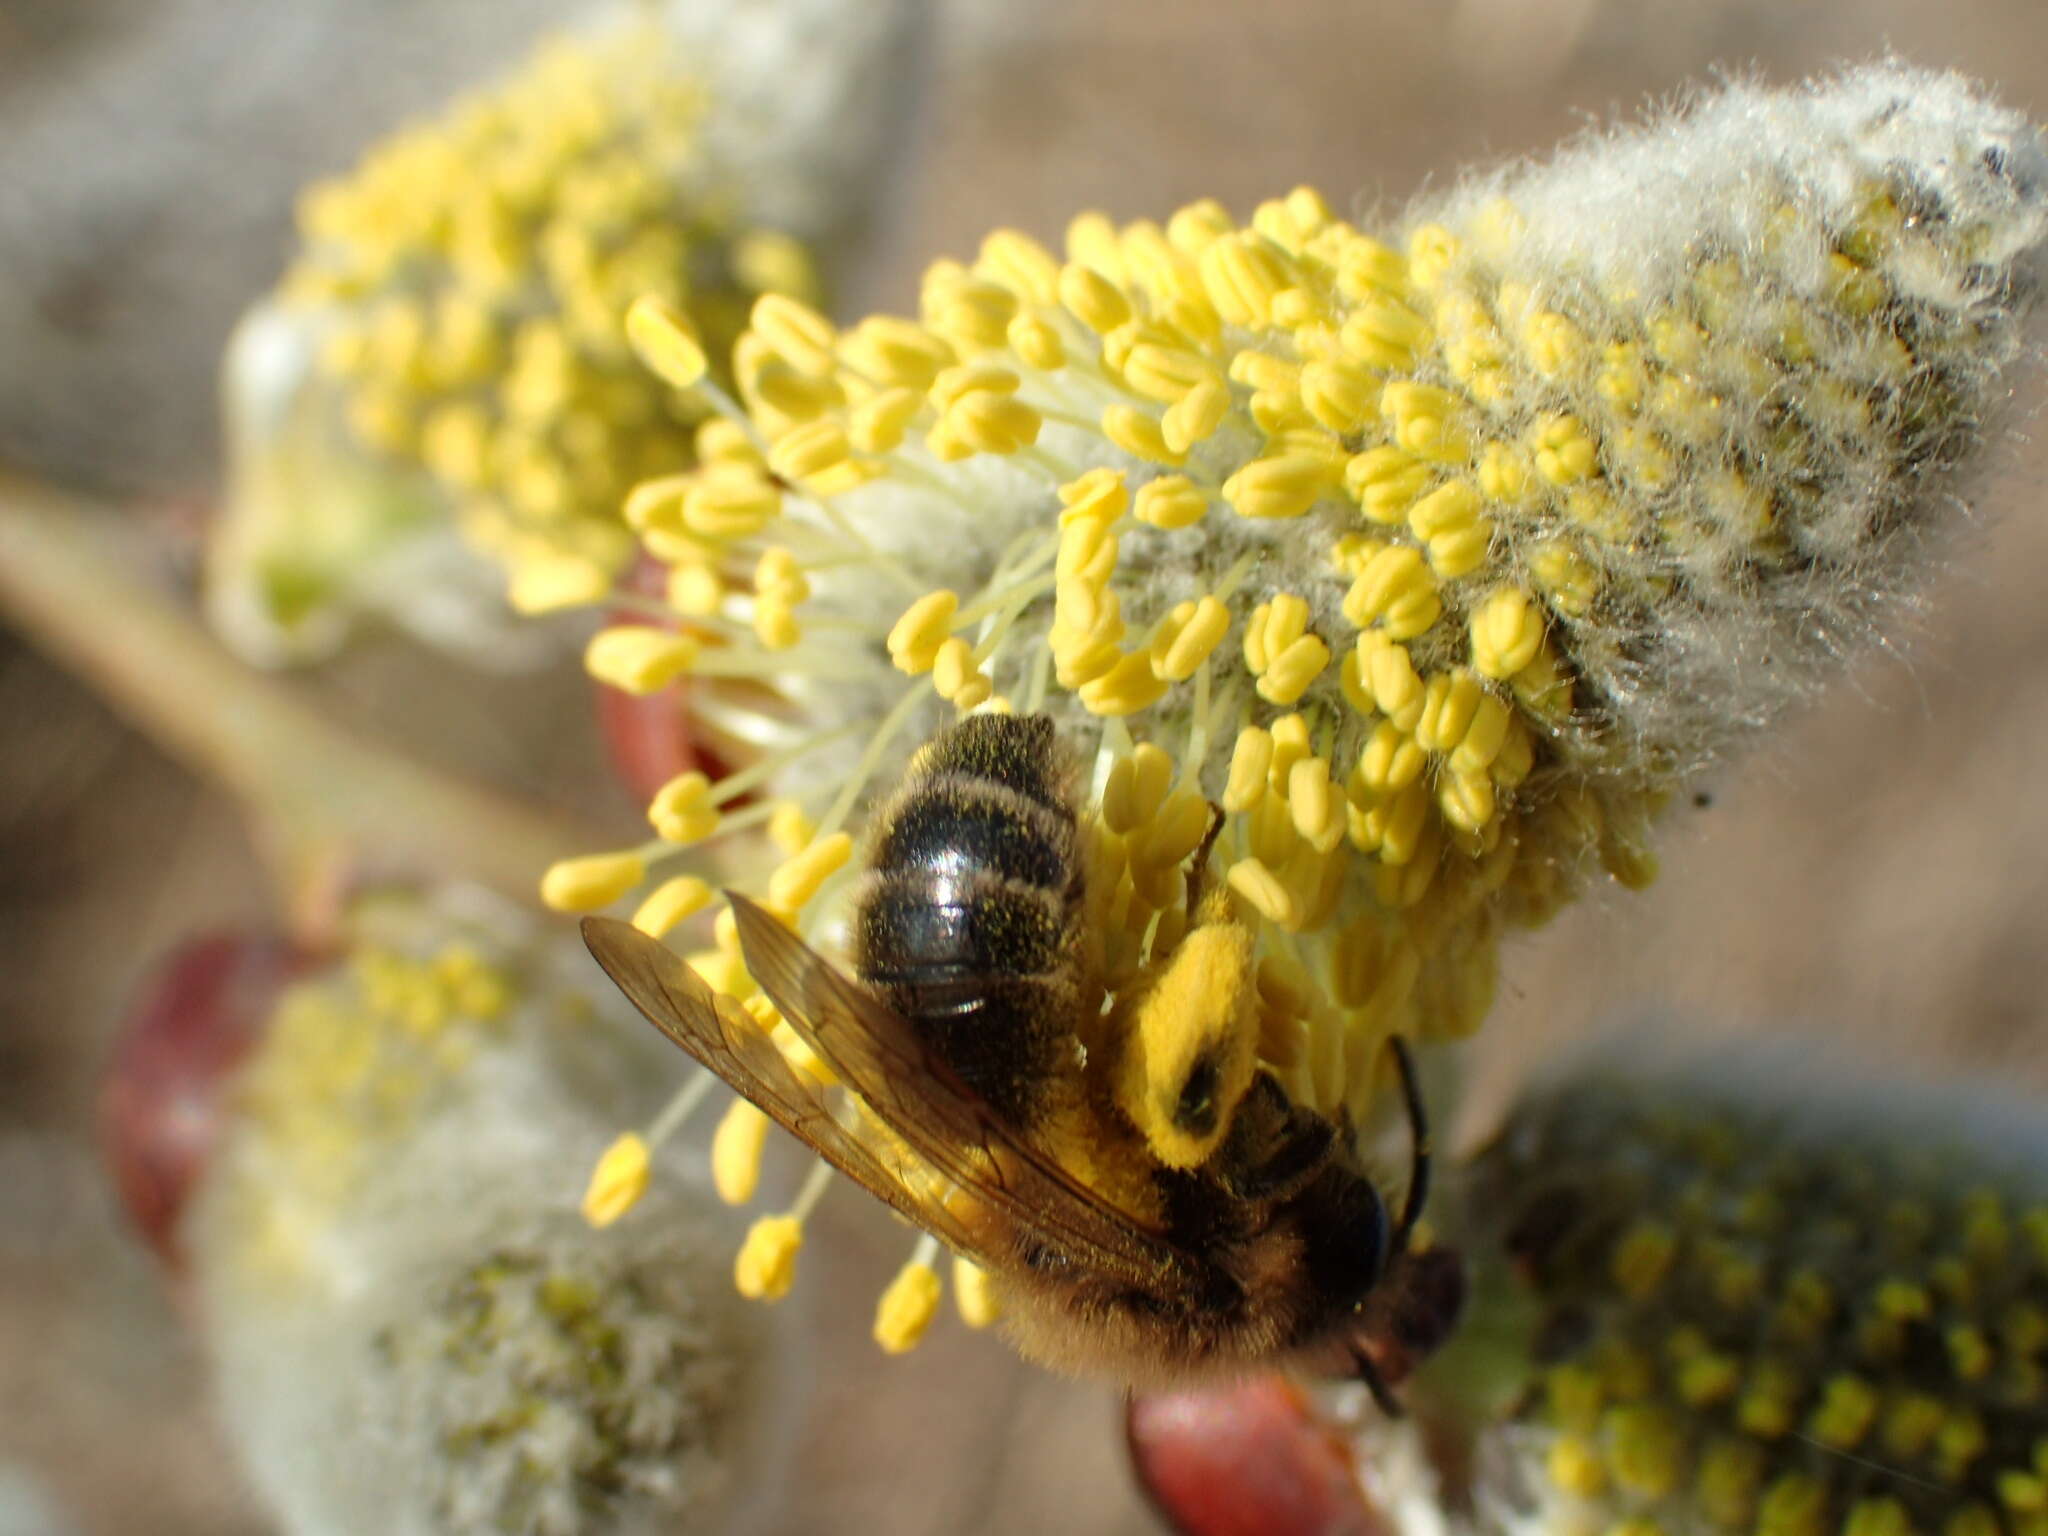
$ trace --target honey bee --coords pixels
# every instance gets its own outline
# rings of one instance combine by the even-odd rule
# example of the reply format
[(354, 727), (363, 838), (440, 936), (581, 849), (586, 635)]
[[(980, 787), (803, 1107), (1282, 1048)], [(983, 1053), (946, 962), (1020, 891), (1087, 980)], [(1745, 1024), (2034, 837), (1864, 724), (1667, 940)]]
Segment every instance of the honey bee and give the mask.
[(1069, 766), (1048, 716), (974, 715), (937, 734), (913, 760), (904, 786), (880, 816), (851, 918), (852, 979), (811, 949), (772, 913), (729, 892), (745, 966), (771, 1002), (848, 1093), (841, 1103), (800, 1074), (737, 1001), (715, 994), (664, 945), (613, 919), (586, 919), (585, 941), (608, 975), (655, 1026), (835, 1168), (991, 1275), (1020, 1352), (1055, 1368), (1156, 1387), (1283, 1365), (1358, 1375), (1396, 1413), (1376, 1361), (1386, 1297), (1373, 1294), (1403, 1257), (1428, 1190), (1429, 1149), (1422, 1098), (1405, 1044), (1393, 1041), (1412, 1136), (1412, 1172), (1398, 1222), (1358, 1162), (1349, 1125), (1296, 1104), (1257, 1063), (1253, 943), (1223, 890), (1200, 890), (1220, 811), (1191, 864), (1188, 929), (1106, 1007), (1100, 941)]

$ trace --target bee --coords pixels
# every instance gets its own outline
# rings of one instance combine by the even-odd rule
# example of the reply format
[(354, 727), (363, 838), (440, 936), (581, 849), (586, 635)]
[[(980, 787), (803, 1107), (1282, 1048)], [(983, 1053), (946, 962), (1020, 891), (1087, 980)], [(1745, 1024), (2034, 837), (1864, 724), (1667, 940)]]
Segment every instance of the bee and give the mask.
[(972, 716), (940, 732), (914, 757), (903, 788), (879, 816), (851, 920), (852, 978), (814, 951), (767, 909), (728, 892), (745, 965), (771, 1002), (847, 1092), (843, 1102), (811, 1084), (736, 1001), (713, 992), (664, 945), (615, 920), (587, 918), (582, 931), (596, 960), (653, 1025), (838, 1170), (990, 1274), (1019, 1351), (1054, 1368), (1148, 1386), (1177, 1385), (1284, 1364), (1360, 1377), (1389, 1412), (1398, 1412), (1375, 1363), (1385, 1307), (1372, 1294), (1404, 1256), (1428, 1190), (1429, 1131), (1406, 1044), (1392, 1042), (1411, 1130), (1412, 1171), (1398, 1222), (1357, 1160), (1350, 1125), (1297, 1104), (1257, 1062), (1253, 942), (1222, 890), (1200, 891), (1219, 810), (1191, 864), (1187, 931), (1106, 1006), (1098, 892), (1090, 892), (1071, 771), (1048, 716)]

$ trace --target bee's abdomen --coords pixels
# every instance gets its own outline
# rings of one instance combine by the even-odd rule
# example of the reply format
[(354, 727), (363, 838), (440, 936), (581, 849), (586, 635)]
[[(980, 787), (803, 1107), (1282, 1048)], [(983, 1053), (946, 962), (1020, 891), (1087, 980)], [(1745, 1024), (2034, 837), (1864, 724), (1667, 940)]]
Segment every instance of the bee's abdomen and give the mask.
[(1002, 1108), (1027, 1114), (1029, 1095), (1051, 1067), (1074, 1005), (1073, 956), (1082, 891), (1076, 827), (1050, 722), (1042, 717), (974, 717), (933, 740), (914, 761), (908, 786), (883, 816), (856, 908), (852, 950), (858, 977), (908, 1018), (967, 1083)]

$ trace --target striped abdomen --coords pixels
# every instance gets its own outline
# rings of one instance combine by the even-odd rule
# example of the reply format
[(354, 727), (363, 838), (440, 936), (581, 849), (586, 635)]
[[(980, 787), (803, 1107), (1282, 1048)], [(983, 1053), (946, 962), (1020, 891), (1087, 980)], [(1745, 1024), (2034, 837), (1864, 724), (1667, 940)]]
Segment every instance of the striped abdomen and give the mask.
[(1072, 973), (1083, 889), (1076, 822), (1056, 734), (1047, 717), (973, 716), (939, 734), (914, 758), (905, 787), (882, 817), (854, 920), (854, 959), (858, 977), (910, 1020), (971, 1087), (1014, 1117), (1028, 1117), (1032, 1093), (1048, 1076), (1073, 1028), (1077, 991)]

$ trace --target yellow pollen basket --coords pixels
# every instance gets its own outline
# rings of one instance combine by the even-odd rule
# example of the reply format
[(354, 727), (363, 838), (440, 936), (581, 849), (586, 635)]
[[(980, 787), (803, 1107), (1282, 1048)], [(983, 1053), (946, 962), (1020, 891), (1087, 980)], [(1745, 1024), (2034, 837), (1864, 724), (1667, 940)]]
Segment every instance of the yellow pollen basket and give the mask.
[(1112, 1077), (1115, 1102), (1144, 1135), (1154, 1154), (1169, 1167), (1190, 1169), (1206, 1161), (1226, 1136), (1233, 1112), (1251, 1083), (1258, 1043), (1253, 943), (1249, 932), (1229, 915), (1227, 899), (1210, 899), (1198, 923), (1171, 952), (1149, 984), (1130, 1001), (1129, 1017), (1120, 1023), (1119, 1056)]

